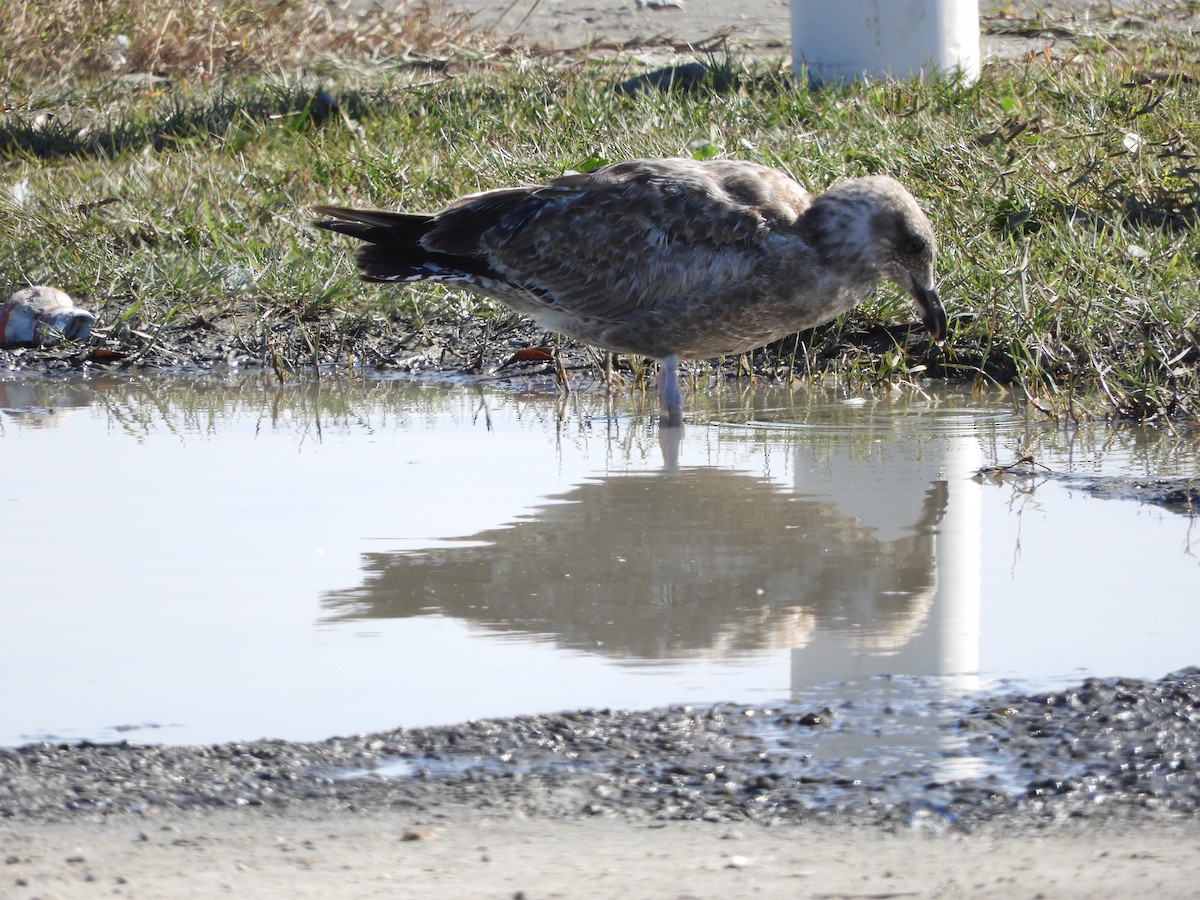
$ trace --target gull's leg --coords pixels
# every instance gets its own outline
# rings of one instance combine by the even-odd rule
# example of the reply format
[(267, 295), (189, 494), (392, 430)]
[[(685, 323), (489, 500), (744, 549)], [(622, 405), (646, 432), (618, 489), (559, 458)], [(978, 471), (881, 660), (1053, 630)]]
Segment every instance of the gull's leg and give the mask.
[(658, 380), (658, 391), (661, 411), (660, 426), (667, 427), (682, 427), (682, 411), (683, 403), (678, 380), (678, 372), (679, 358), (675, 353), (660, 361)]

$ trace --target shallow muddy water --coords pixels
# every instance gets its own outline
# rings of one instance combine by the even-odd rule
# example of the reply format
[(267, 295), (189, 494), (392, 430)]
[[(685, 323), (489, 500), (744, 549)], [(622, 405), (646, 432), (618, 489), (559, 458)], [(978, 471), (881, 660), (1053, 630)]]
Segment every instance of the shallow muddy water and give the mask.
[(0, 381), (0, 450), (7, 475), (0, 490), (4, 585), (0, 593), (0, 746), (51, 738), (196, 743), (275, 737), (292, 740), (582, 707), (639, 708), (668, 704), (894, 697), (920, 718), (921, 700), (1000, 686), (1035, 690), (1094, 674), (1154, 677), (1199, 661), (1194, 636), (1200, 631), (1200, 541), (1194, 519), (1131, 500), (1101, 499), (1054, 478), (979, 483), (975, 471), (1028, 456), (1057, 473), (1166, 477), (1196, 475), (1195, 440), (1151, 429), (1060, 428), (1003, 399), (946, 393), (858, 396), (760, 387), (689, 398), (694, 420), (677, 440), (663, 440), (644, 399), (394, 380), (338, 380), (282, 386), (265, 377), (196, 380), (175, 377), (120, 381)]

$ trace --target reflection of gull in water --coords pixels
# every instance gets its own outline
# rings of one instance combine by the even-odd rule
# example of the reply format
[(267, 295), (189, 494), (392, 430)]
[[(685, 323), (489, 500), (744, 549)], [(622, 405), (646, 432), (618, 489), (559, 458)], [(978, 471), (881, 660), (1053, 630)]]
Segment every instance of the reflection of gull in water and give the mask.
[(563, 645), (625, 659), (742, 655), (806, 643), (821, 628), (853, 632), (859, 646), (881, 648), (903, 643), (923, 622), (937, 585), (934, 529), (943, 514), (947, 496), (945, 481), (931, 485), (910, 529), (896, 540), (880, 541), (871, 526), (841, 511), (831, 499), (796, 497), (762, 477), (708, 467), (657, 474), (616, 475), (583, 483), (511, 525), (463, 537), (472, 545), (365, 555), (363, 586), (327, 594), (322, 601), (334, 621), (446, 614), (495, 630), (543, 635)]
[(547, 185), (499, 189), (462, 198), (434, 216), (321, 206), (314, 211), (329, 218), (315, 224), (365, 241), (356, 258), (363, 279), (376, 282), (438, 282), (469, 288), (499, 301), (550, 329), (611, 351), (661, 359), (659, 390), (664, 424), (681, 424), (682, 402), (677, 379), (677, 362), (744, 352), (829, 320), (863, 302), (880, 280), (889, 279), (910, 293), (928, 330), (940, 341), (946, 334), (946, 318), (934, 287), (935, 236), (929, 221), (904, 186), (884, 175), (850, 179), (815, 197), (784, 173), (745, 161), (634, 160), (554, 179)]

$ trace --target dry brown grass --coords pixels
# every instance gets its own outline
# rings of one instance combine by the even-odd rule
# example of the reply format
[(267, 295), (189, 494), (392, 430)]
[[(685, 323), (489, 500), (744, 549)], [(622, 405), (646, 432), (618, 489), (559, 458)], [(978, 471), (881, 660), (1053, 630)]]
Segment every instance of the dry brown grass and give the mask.
[(464, 46), (468, 30), (465, 18), (437, 10), (424, 0), (377, 6), (359, 15), (318, 0), (189, 0), (4, 0), (6, 24), (0, 31), (0, 81), (13, 84), (25, 81), (133, 73), (150, 73), (167, 77), (208, 79), (218, 75), (245, 75), (291, 69), (304, 62), (325, 57), (344, 59), (412, 58), (423, 59), (445, 55)]

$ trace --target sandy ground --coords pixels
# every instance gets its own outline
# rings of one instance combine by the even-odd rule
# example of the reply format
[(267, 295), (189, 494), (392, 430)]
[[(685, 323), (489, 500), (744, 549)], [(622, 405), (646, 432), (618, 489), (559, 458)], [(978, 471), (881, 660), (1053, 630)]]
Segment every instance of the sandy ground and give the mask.
[[(667, 61), (662, 51), (674, 51), (688, 59), (696, 57), (691, 48), (714, 46), (714, 36), (736, 53), (744, 55), (790, 59), (791, 35), (790, 0), (675, 0), (680, 6), (663, 5), (666, 0), (645, 0), (640, 8), (634, 0), (447, 0), (447, 5), (468, 13), (474, 26), (513, 39), (515, 43), (555, 50), (573, 50), (586, 47), (624, 48), (641, 61)], [(1069, 46), (1079, 35), (1198, 27), (1200, 11), (1186, 0), (1146, 0), (1117, 4), (1102, 0), (980, 0), (981, 50), (984, 60), (1019, 57), (1029, 52), (1041, 52), (1045, 46)], [(1035, 22), (1049, 27), (1033, 27)]]
[(661, 43), (698, 45), (717, 34), (729, 34), (733, 44), (764, 49), (773, 48), (782, 56), (790, 45), (789, 0), (756, 0), (731, 4), (725, 0), (686, 0), (684, 7), (637, 8), (633, 0), (449, 0), (448, 5), (467, 11), (472, 17), (472, 24), (505, 37), (516, 34), (518, 41), (555, 49), (574, 49), (602, 41), (610, 45), (641, 45)]
[(872, 829), (740, 826), (694, 822), (637, 824), (609, 819), (557, 820), (453, 816), (434, 825), (401, 812), (312, 818), (250, 811), (115, 818), (99, 824), (0, 825), (4, 864), (0, 877), (1, 897), (80, 898), (116, 895), (139, 898), (278, 897), (507, 898), (602, 897), (640, 898), (837, 897), (1011, 898), (1194, 897), (1200, 876), (1200, 831), (1160, 824), (1131, 833), (1065, 831), (1022, 837), (912, 832), (894, 834)]

